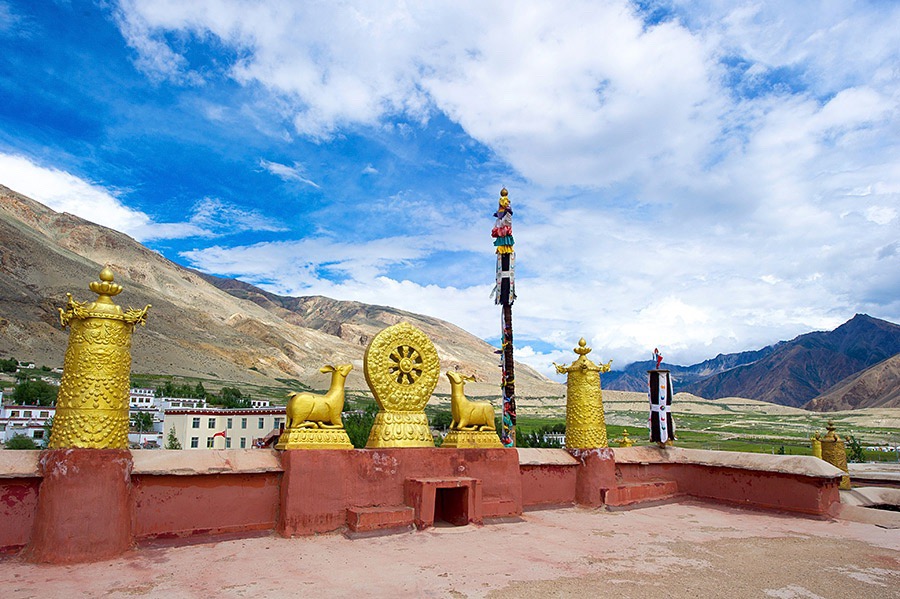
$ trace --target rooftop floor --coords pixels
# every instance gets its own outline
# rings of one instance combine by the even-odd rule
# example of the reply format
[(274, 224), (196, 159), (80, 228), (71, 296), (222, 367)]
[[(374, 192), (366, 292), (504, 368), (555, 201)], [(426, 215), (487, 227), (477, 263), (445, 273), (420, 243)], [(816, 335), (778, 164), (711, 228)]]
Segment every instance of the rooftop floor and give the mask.
[(423, 531), (352, 540), (338, 534), (288, 539), (272, 536), (203, 542), (189, 546), (140, 548), (116, 560), (73, 566), (33, 565), (12, 557), (0, 561), (0, 583), (4, 598), (91, 597), (417, 597), (496, 598), (613, 597), (620, 599), (655, 597), (684, 598), (730, 597), (823, 598), (844, 597), (883, 599), (900, 595), (900, 530), (843, 520), (821, 520), (739, 509), (690, 500), (627, 511), (612, 511), (571, 508), (526, 512), (521, 522), (459, 527), (440, 526)]

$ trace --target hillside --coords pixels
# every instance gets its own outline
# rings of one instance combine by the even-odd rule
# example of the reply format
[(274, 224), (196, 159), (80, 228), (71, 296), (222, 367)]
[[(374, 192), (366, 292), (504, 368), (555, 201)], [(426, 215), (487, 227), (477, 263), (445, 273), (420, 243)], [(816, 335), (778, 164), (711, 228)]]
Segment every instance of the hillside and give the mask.
[[(497, 365), (493, 346), (444, 321), (389, 308), (320, 298), (280, 298), (262, 301), (269, 294), (247, 285), (244, 295), (228, 293), (218, 287), (239, 289), (244, 284), (212, 279), (175, 264), (123, 234), (65, 213), (59, 213), (0, 185), (0, 356), (11, 356), (49, 365), (62, 365), (68, 334), (59, 327), (57, 308), (65, 305), (67, 291), (80, 301), (94, 298), (86, 286), (96, 278), (103, 264), (109, 264), (125, 289), (116, 300), (125, 306), (153, 305), (145, 328), (137, 329), (133, 346), (133, 371), (209, 378), (262, 385), (280, 385), (279, 379), (294, 379), (317, 388), (327, 387), (327, 379), (317, 371), (325, 363), (351, 362), (357, 367), (348, 379), (350, 388), (366, 388), (362, 370), (362, 357), (369, 338), (380, 329), (405, 319), (423, 330), (435, 342), (444, 370), (457, 367), (476, 376), (480, 382), (470, 387), (473, 394), (496, 394)], [(517, 367), (517, 392), (523, 396), (560, 395), (560, 386), (520, 363)], [(443, 376), (438, 391), (450, 390)]]
[(800, 406), (846, 378), (900, 352), (900, 326), (862, 314), (858, 314), (852, 319), (830, 332), (812, 332), (779, 344), (768, 355), (757, 361), (681, 386), (681, 390), (712, 399), (729, 396), (738, 396), (791, 406)]
[[(769, 346), (760, 350), (750, 351), (731, 354), (720, 354), (713, 358), (691, 366), (685, 366), (663, 363), (663, 367), (670, 370), (674, 379), (678, 382), (678, 389), (690, 384), (704, 379), (712, 375), (722, 373), (742, 365), (750, 364), (772, 353), (777, 346)], [(645, 392), (647, 383), (647, 370), (655, 368), (655, 362), (650, 360), (630, 364), (620, 371), (612, 371), (603, 375), (603, 385), (605, 389), (626, 391)]]
[(900, 353), (840, 382), (803, 406), (807, 410), (828, 412), (876, 407), (885, 408), (900, 408)]
[[(755, 351), (727, 354), (690, 366), (662, 364), (671, 370), (676, 391), (682, 391), (706, 398), (742, 397), (798, 408), (828, 390), (829, 397), (810, 405), (811, 409), (830, 410), (858, 407), (888, 407), (894, 401), (890, 386), (892, 369), (888, 365), (855, 384), (852, 378), (866, 369), (895, 355), (900, 351), (900, 326), (862, 314), (858, 314), (833, 331), (808, 333)], [(604, 388), (628, 391), (645, 391), (646, 371), (654, 366), (652, 361), (632, 363), (621, 371), (614, 371), (604, 375)]]

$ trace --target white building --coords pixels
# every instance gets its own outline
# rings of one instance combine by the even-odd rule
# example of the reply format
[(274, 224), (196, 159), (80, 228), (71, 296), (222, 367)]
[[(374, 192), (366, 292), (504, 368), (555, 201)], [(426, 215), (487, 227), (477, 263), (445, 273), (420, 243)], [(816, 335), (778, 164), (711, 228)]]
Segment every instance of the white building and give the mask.
[(228, 409), (223, 408), (169, 409), (164, 411), (163, 438), (168, 439), (169, 431), (174, 429), (176, 438), (184, 449), (213, 449), (252, 448), (257, 441), (279, 433), (285, 422), (285, 406), (262, 408)]
[(130, 395), (129, 405), (132, 410), (145, 410), (150, 409), (162, 412), (161, 411), (172, 408), (202, 408), (206, 407), (206, 403), (204, 399), (189, 398), (175, 398), (161, 397), (157, 398), (155, 390), (144, 388), (131, 388)]
[(10, 439), (18, 435), (30, 437), (38, 444), (46, 445), (45, 432), (44, 426), (47, 420), (55, 415), (56, 406), (16, 405), (1, 405), (0, 410), (0, 439), (5, 443)]

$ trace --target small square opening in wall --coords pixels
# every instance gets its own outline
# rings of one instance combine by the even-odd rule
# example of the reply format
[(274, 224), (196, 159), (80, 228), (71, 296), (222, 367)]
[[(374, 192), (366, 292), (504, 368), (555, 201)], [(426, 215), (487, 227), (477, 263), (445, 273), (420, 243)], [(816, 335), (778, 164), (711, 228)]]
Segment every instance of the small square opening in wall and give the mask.
[(435, 488), (434, 523), (445, 522), (455, 526), (463, 526), (469, 523), (469, 518), (468, 509), (469, 501), (468, 494), (471, 488), (467, 487), (441, 488)]

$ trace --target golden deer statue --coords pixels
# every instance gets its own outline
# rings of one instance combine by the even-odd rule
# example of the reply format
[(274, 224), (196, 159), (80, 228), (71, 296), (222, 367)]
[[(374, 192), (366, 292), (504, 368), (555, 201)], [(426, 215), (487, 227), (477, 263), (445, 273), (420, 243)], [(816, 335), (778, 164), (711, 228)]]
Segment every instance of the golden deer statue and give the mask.
[(330, 387), (324, 395), (315, 394), (307, 392), (293, 392), (288, 395), (289, 399), (286, 409), (286, 420), (285, 429), (300, 428), (343, 428), (341, 417), (345, 398), (344, 388), (347, 376), (353, 368), (352, 364), (344, 364), (336, 366), (326, 365), (319, 370), (324, 373), (332, 372), (332, 377)]
[(470, 431), (495, 431), (494, 411), (492, 405), (485, 401), (469, 401), (464, 394), (464, 386), (466, 382), (475, 381), (475, 376), (466, 376), (456, 372), (448, 371), (447, 376), (451, 384), (451, 407), (452, 417), (451, 430)]

